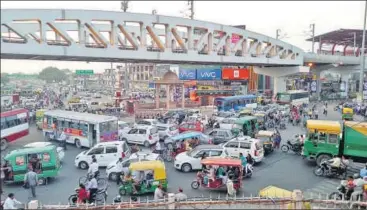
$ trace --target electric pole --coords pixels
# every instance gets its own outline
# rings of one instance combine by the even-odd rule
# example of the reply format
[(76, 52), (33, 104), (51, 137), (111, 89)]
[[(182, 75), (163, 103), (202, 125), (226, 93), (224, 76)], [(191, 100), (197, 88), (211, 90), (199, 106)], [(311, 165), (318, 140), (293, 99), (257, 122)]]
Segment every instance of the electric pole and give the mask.
[(277, 29), (276, 32), (276, 39), (279, 39), (280, 34), (281, 30), (282, 29)]
[(315, 35), (315, 24), (313, 23), (314, 24), (310, 24), (311, 31), (312, 35), (312, 53), (314, 53), (314, 47), (315, 37), (314, 39)]
[(195, 1), (192, 0), (188, 1), (188, 5), (190, 6), (190, 19), (192, 19), (193, 21), (194, 17), (194, 2)]
[(367, 9), (367, 2), (365, 2), (365, 6), (364, 19), (363, 31), (361, 47), (361, 56), (360, 54), (361, 62), (360, 80), (359, 85), (359, 93), (362, 100), (363, 102), (363, 96), (364, 78), (363, 78), (365, 67), (365, 49), (366, 31), (366, 27)]
[(127, 12), (128, 8), (129, 8), (128, 5), (130, 1), (126, 1), (128, 0), (124, 1), (121, 1), (121, 10), (124, 10), (122, 11)]

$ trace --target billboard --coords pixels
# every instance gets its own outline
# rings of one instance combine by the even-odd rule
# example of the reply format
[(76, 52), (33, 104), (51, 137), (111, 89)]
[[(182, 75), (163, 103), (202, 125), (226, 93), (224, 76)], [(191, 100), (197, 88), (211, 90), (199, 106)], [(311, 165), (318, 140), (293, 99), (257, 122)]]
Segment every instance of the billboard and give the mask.
[(196, 80), (196, 69), (186, 69), (180, 68), (179, 71), (179, 79), (182, 80)]
[(249, 70), (244, 68), (239, 69), (229, 68), (223, 68), (222, 71), (222, 79), (225, 80), (247, 80), (249, 77)]
[(216, 67), (218, 68), (211, 68), (197, 69), (197, 80), (221, 80), (222, 78), (222, 71), (220, 67)]

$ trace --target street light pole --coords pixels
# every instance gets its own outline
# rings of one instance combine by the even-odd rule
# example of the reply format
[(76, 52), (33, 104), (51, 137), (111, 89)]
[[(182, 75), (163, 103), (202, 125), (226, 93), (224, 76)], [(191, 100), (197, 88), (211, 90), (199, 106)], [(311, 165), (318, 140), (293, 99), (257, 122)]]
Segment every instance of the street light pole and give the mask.
[(192, 0), (190, 1), (188, 1), (188, 3), (190, 6), (190, 19), (194, 19), (194, 1)]
[(364, 82), (363, 78), (365, 66), (365, 44), (366, 36), (366, 27), (367, 9), (367, 2), (365, 2), (364, 22), (363, 31), (361, 47), (362, 48), (361, 57), (361, 67), (360, 76), (359, 91), (360, 97), (363, 97), (363, 90)]
[(276, 32), (276, 39), (279, 39), (280, 34), (281, 30), (282, 29), (277, 29)]
[(312, 53), (314, 53), (314, 49), (315, 37), (314, 39), (315, 35), (315, 24), (314, 23), (310, 25), (311, 29), (312, 37)]

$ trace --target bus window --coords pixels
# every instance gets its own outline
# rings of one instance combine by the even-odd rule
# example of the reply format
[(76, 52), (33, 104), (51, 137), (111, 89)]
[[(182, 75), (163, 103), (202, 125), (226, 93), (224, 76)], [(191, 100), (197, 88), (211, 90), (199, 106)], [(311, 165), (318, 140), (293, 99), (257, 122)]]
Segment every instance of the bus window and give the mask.
[(80, 126), (79, 122), (77, 122), (73, 121), (75, 122), (70, 122), (69, 127), (69, 128), (78, 129), (79, 131), (80, 127), (79, 129)]
[(331, 144), (337, 144), (338, 142), (338, 135), (336, 134), (329, 134), (329, 141), (327, 141)]
[(320, 132), (319, 135), (319, 142), (324, 143), (326, 143), (326, 139), (327, 137), (326, 133), (324, 133)]

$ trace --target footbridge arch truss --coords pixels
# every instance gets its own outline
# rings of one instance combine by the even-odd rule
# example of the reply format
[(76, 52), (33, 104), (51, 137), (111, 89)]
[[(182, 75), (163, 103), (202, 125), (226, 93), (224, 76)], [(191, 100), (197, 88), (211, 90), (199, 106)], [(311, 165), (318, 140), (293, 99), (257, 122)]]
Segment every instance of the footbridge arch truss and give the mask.
[(61, 60), (70, 61), (108, 62), (145, 62), (170, 63), (189, 63), (239, 65), (241, 64), (270, 66), (289, 65), (302, 65), (304, 53), (301, 49), (282, 41), (261, 34), (235, 27), (213, 23), (176, 17), (156, 15), (105, 11), (47, 9), (1, 9), (1, 59)]

